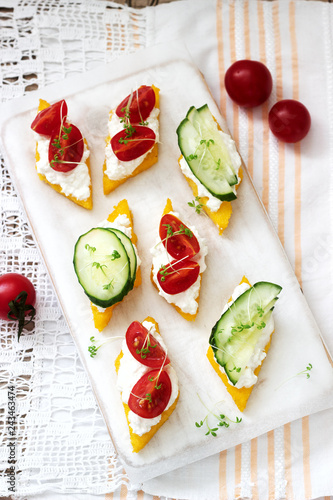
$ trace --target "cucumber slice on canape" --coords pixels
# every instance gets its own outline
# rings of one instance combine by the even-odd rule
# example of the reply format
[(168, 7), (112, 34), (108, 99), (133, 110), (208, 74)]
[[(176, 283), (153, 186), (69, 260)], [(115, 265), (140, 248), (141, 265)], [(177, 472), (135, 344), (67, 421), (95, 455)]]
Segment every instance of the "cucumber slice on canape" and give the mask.
[(216, 361), (223, 367), (230, 381), (235, 385), (243, 373), (251, 357), (274, 308), (275, 303), (282, 288), (278, 285), (268, 282), (258, 282), (243, 293), (234, 301), (222, 315), (213, 328), (211, 334), (209, 342), (213, 349)]
[(80, 283), (89, 299), (96, 305), (105, 308), (110, 306), (122, 300), (131, 288), (131, 281), (130, 260), (124, 245), (114, 232), (104, 228), (94, 228), (80, 236), (75, 246), (73, 260), (75, 272)]
[(118, 229), (112, 228), (107, 228), (114, 233), (119, 238), (126, 250), (130, 263), (130, 281), (129, 286), (130, 284), (129, 292), (133, 288), (136, 277), (137, 263), (137, 258), (135, 250), (131, 240), (128, 236)]
[(224, 136), (218, 128), (218, 126), (207, 104), (197, 109), (194, 107), (190, 108), (187, 117), (202, 138), (207, 144), (209, 141), (209, 150), (216, 163), (215, 168), (218, 168), (225, 177), (230, 186), (232, 186), (238, 183), (238, 177), (229, 152)]
[(207, 140), (202, 137), (187, 117), (180, 124), (177, 129), (178, 139), (178, 143), (181, 151), (192, 172), (197, 178), (206, 188), (211, 193), (222, 201), (226, 200), (229, 201), (236, 199), (235, 187), (230, 185), (226, 177), (225, 168), (221, 164), (219, 165), (210, 151), (211, 139)]

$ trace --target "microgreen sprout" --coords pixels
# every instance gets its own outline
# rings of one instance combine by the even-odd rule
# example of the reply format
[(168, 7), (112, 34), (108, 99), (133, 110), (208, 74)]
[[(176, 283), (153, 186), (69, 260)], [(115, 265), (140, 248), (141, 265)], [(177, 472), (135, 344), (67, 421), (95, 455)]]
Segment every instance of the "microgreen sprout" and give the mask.
[(188, 202), (188, 205), (193, 208), (194, 208), (197, 214), (202, 214), (203, 212), (203, 207), (204, 205), (200, 202), (201, 198), (198, 196), (196, 196), (195, 199), (190, 202)]
[(95, 252), (96, 251), (96, 247), (91, 246), (87, 243), (85, 246), (85, 249), (89, 251), (91, 253)]
[(98, 262), (93, 262), (92, 265), (92, 267), (96, 267), (96, 269), (100, 269), (103, 273), (104, 275), (105, 273), (103, 269), (104, 267), (107, 268), (107, 265), (106, 264), (102, 264)]
[(104, 285), (103, 286), (103, 290), (110, 290), (110, 288), (114, 288), (114, 283), (113, 285), (114, 279), (114, 277), (110, 282)]
[(136, 349), (136, 353), (140, 355), (142, 359), (145, 359), (147, 354), (151, 352), (150, 349), (151, 348), (153, 349), (157, 347), (157, 344), (153, 345), (151, 343), (151, 337), (149, 333), (148, 331), (148, 333), (143, 344), (143, 347), (140, 349)]
[(313, 368), (313, 365), (310, 363), (309, 362), (305, 369), (301, 371), (290, 377), (284, 381), (278, 386), (276, 390), (280, 388), (283, 385), (290, 380), (299, 376), (301, 376), (305, 375), (308, 380), (311, 376), (310, 373)]
[(90, 357), (94, 358), (97, 354), (97, 351), (103, 346), (107, 343), (114, 340), (122, 339), (124, 338), (120, 336), (112, 337), (108, 338), (108, 339), (99, 345), (96, 346), (97, 341), (93, 335), (90, 339), (91, 344), (88, 348), (89, 354), (90, 352)]
[[(222, 401), (215, 404), (212, 410), (208, 409), (201, 399), (199, 395), (197, 394), (201, 402), (208, 412), (204, 419), (199, 421), (200, 422), (195, 422), (195, 427), (200, 428), (206, 425), (207, 433), (206, 431), (205, 435), (211, 435), (216, 438), (217, 432), (222, 426), (228, 428), (231, 423), (240, 423), (242, 420), (242, 418), (236, 417), (235, 421), (231, 419), (224, 414), (218, 412), (218, 406)], [(209, 416), (217, 418), (217, 422), (214, 427), (210, 427)]]
[(113, 261), (120, 258), (121, 256), (117, 250), (114, 250), (111, 255), (110, 257), (112, 262)]

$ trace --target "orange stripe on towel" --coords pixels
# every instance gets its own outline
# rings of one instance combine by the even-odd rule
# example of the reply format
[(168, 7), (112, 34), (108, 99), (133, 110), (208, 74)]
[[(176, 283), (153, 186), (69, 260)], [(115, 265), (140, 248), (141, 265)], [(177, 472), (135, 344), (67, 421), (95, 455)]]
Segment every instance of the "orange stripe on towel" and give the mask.
[(219, 496), (220, 500), (225, 500), (228, 498), (227, 493), (227, 450), (225, 450), (219, 453)]
[(222, 0), (217, 0), (216, 9), (216, 27), (217, 37), (218, 59), (218, 67), (220, 86), (220, 109), (223, 116), (226, 117), (226, 94), (224, 86), (225, 65), (224, 61), (223, 46), (223, 36), (222, 13)]
[[(248, 149), (247, 168), (249, 173), (252, 178), (253, 176), (253, 167), (254, 145), (254, 131), (253, 116), (253, 112), (252, 108), (247, 109), (248, 125)], [(246, 59), (251, 59), (250, 33), (249, 7), (249, 0), (244, 3), (244, 35), (245, 47), (244, 45)]]
[[(235, 28), (236, 30), (235, 23), (235, 2), (230, 2), (229, 7), (229, 28), (230, 48), (230, 52), (231, 64), (236, 61), (236, 45)], [(238, 105), (233, 102), (233, 128), (232, 135), (238, 149), (239, 143), (239, 109)]]
[[(283, 97), (282, 70), (281, 40), (279, 26), (279, 2), (274, 2), (272, 6), (273, 20), (274, 30), (275, 52), (276, 78), (276, 99), (280, 101)], [(279, 157), (279, 181), (278, 204), (278, 235), (283, 246), (284, 244), (284, 229), (285, 231), (284, 221), (285, 188), (285, 146), (283, 142), (279, 141), (278, 143)]]

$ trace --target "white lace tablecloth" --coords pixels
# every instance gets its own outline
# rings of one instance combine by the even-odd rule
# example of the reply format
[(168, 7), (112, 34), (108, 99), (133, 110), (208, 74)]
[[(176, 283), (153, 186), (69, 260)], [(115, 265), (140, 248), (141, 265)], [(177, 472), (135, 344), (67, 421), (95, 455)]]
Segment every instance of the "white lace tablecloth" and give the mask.
[[(333, 83), (332, 6), (326, 3), (298, 1), (186, 0), (140, 10), (125, 8), (106, 0), (0, 0), (1, 102), (12, 99), (68, 76), (89, 70), (131, 51), (171, 39), (183, 39), (205, 78), (239, 145), (240, 150), (282, 242), (329, 348), (333, 351), (332, 323), (333, 273), (333, 192), (332, 187), (333, 131)], [(333, 440), (332, 409), (297, 421), (222, 453), (150, 481), (142, 485), (145, 494), (129, 482), (116, 455), (39, 254), (4, 163), (1, 158), (0, 204), (1, 208), (0, 272), (19, 272), (31, 278), (37, 289), (38, 303), (34, 332), (16, 341), (15, 326), (1, 321), (0, 383), (0, 494), (8, 495), (8, 428), (6, 419), (8, 410), (8, 387), (13, 385), (16, 396), (16, 498), (51, 499), (112, 498), (149, 500), (154, 495), (195, 500), (224, 500), (238, 498), (304, 500), (333, 494)], [(224, 71), (232, 61), (246, 57), (261, 60), (268, 65), (273, 75), (274, 87), (269, 103), (254, 111), (240, 110), (227, 99), (223, 86)], [(301, 145), (289, 147), (279, 144), (269, 133), (266, 121), (269, 107), (281, 97), (299, 98), (309, 107), (313, 120), (311, 135)]]

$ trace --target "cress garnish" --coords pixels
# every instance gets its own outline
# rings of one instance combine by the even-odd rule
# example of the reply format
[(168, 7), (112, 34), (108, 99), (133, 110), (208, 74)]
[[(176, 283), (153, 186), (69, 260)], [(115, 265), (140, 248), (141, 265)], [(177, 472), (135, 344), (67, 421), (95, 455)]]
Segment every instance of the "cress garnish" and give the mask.
[[(211, 435), (216, 438), (217, 434), (217, 431), (223, 427), (228, 428), (231, 423), (241, 423), (243, 419), (236, 416), (235, 420), (230, 419), (229, 417), (222, 413), (215, 413), (220, 410), (218, 410), (218, 405), (222, 403), (222, 400), (214, 405), (213, 409), (209, 409), (203, 402), (199, 395), (197, 395), (201, 402), (208, 412), (204, 419), (194, 423), (197, 428), (201, 428), (205, 423), (207, 428), (206, 436)], [(211, 427), (209, 421), (210, 416), (217, 418), (217, 423), (214, 424), (218, 427)]]

